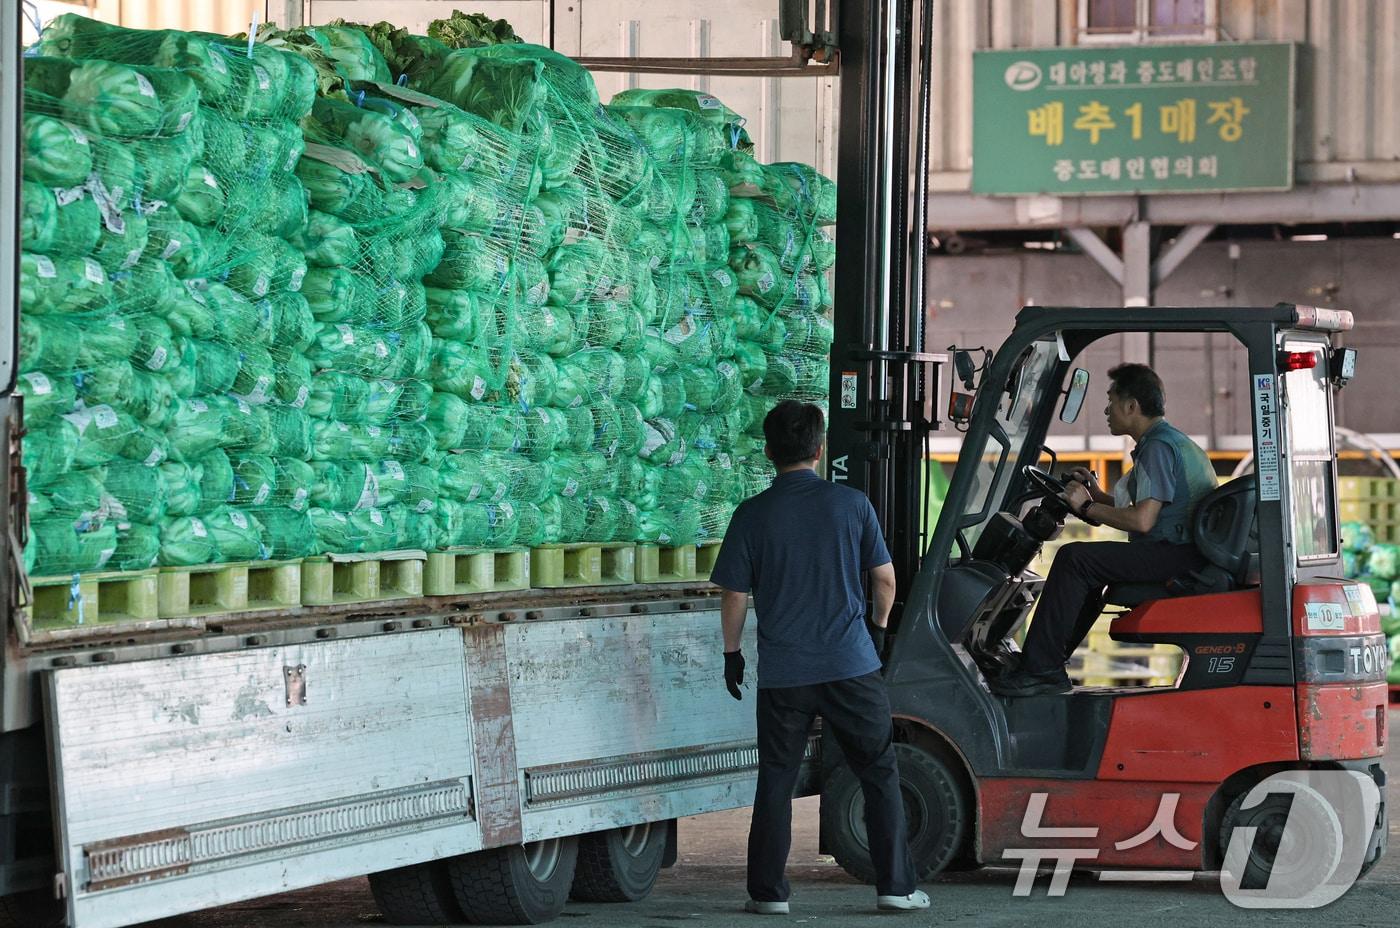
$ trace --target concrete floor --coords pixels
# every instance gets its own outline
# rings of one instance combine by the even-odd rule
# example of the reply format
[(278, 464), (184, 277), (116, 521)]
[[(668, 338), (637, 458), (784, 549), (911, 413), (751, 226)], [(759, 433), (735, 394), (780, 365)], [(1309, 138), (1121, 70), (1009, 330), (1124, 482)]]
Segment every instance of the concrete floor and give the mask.
[[(1204, 875), (1189, 884), (1101, 884), (1089, 873), (1075, 875), (1064, 897), (1046, 898), (1043, 876), (1031, 898), (1014, 898), (1015, 871), (1002, 869), (950, 875), (926, 887), (935, 902), (931, 912), (893, 916), (873, 912), (873, 889), (856, 883), (832, 862), (817, 855), (817, 799), (799, 800), (794, 815), (794, 845), (789, 864), (793, 914), (786, 918), (770, 918), (764, 923), (827, 926), (889, 925), (892, 917), (913, 925), (1041, 926), (1051, 919), (1076, 928), (1118, 928), (1169, 924), (1174, 928), (1228, 924), (1286, 928), (1323, 925), (1333, 928), (1400, 925), (1400, 753), (1400, 711), (1391, 711), (1387, 769), (1392, 774), (1387, 796), (1391, 813), (1391, 853), (1342, 899), (1319, 911), (1242, 911), (1221, 897), (1216, 880)], [(681, 922), (713, 928), (756, 925), (760, 918), (739, 911), (744, 899), (744, 851), (748, 825), (747, 809), (684, 819), (680, 825), (681, 855), (677, 867), (663, 872), (651, 897), (640, 903), (618, 906), (569, 904), (560, 923), (614, 928), (667, 928)], [(362, 878), (151, 923), (143, 928), (348, 928), (384, 924)]]

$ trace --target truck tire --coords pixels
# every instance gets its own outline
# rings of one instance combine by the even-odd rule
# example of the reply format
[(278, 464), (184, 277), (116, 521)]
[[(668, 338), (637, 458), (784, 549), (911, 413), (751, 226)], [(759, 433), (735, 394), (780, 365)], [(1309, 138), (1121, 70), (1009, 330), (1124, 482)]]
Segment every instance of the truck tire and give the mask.
[(637, 902), (650, 894), (660, 871), (667, 844), (668, 828), (665, 822), (641, 824), (582, 836), (579, 840), (578, 863), (571, 890), (571, 899), (599, 903)]
[(447, 873), (456, 899), (468, 922), (481, 925), (515, 925), (538, 924), (552, 920), (561, 913), (568, 898), (578, 858), (578, 838), (568, 837), (488, 850), (451, 859), (446, 862)]
[(381, 912), (389, 923), (399, 925), (460, 924), (466, 921), (465, 916), (457, 902), (444, 862), (432, 861), (369, 875), (372, 894)]
[[(970, 808), (957, 776), (942, 759), (911, 745), (897, 742), (896, 749), (911, 851), (918, 880), (926, 879), (944, 869), (963, 850), (971, 820)], [(822, 832), (828, 850), (843, 869), (856, 879), (869, 884), (875, 883), (875, 872), (870, 859), (864, 819), (865, 804), (859, 780), (844, 763), (833, 772), (822, 790), (821, 807)]]

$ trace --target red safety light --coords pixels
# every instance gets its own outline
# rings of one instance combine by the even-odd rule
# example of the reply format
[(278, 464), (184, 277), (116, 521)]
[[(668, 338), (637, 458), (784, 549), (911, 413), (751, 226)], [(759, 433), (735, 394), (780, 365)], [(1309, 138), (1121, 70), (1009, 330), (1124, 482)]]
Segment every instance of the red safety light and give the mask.
[(1317, 364), (1317, 352), (1282, 352), (1280, 360), (1282, 369), (1286, 372), (1315, 368)]

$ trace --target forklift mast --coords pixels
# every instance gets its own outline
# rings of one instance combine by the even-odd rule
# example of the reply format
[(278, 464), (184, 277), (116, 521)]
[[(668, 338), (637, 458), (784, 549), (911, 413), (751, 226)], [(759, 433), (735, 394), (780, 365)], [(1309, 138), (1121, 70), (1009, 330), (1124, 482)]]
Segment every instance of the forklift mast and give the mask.
[(940, 373), (947, 356), (926, 352), (924, 286), (927, 251), (926, 215), (933, 10), (930, 0), (874, 0), (839, 4), (839, 41), (841, 71), (834, 337), (832, 352), (827, 476), (869, 495), (884, 530), (902, 596), (890, 621), (896, 628), (903, 598), (917, 573), (933, 527), (923, 524), (927, 435), (934, 429)]

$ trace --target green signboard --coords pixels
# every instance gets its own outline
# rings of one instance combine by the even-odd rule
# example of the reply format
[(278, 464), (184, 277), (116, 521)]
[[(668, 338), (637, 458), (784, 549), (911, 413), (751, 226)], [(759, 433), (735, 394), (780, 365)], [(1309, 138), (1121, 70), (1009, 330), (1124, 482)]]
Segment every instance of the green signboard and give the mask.
[(1233, 43), (1204, 45), (1100, 46), (975, 52), (974, 57), (973, 192), (992, 195), (1037, 194), (1061, 195), (1287, 189), (1292, 186), (1294, 120), (1295, 46), (1291, 44)]

